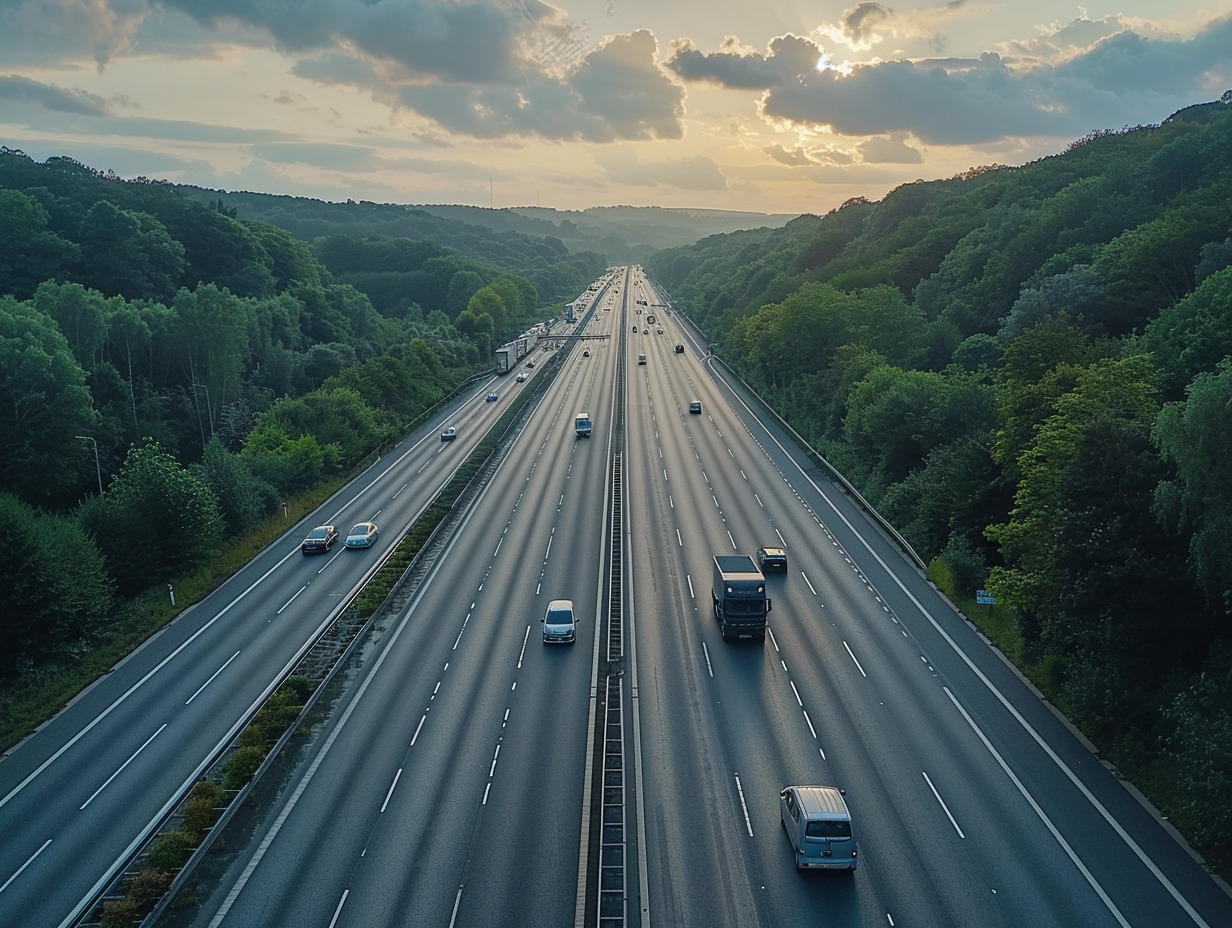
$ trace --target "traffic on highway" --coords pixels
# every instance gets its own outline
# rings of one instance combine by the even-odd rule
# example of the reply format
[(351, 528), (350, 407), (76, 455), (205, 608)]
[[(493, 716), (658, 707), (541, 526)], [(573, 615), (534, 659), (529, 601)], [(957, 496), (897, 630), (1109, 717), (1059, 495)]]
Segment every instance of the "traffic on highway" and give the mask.
[(413, 592), (378, 620), (332, 682), (329, 696), (252, 807), (236, 817), (157, 924), (197, 926), (787, 925), (898, 926), (1232, 926), (1232, 901), (1160, 821), (928, 582), (919, 566), (820, 462), (709, 352), (704, 341), (639, 267), (614, 268), (570, 306), (564, 335), (504, 357), (505, 373), (482, 380), (219, 589), (146, 644), (0, 763), (0, 925), (73, 925), (106, 882), (354, 596), (521, 390), (530, 399), (479, 490), (427, 557)]

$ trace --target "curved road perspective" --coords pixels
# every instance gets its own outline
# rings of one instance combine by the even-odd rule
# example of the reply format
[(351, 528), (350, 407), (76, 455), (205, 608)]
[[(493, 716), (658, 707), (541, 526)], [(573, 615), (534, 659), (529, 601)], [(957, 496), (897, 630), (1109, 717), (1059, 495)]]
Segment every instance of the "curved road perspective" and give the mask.
[[(162, 922), (182, 926), (783, 925), (888, 926), (1198, 926), (1232, 926), (1232, 899), (1163, 824), (944, 599), (869, 515), (707, 351), (705, 344), (639, 268), (621, 268), (605, 277), (553, 372), (482, 489), (405, 607), (381, 624), (329, 715), (300, 754), (276, 802), (260, 810), (244, 842), (227, 841), (226, 864)], [(94, 886), (275, 683), (449, 477), (519, 384), (508, 377), (477, 383), (469, 395), (331, 500), (321, 521), (380, 523), (376, 549), (300, 556), (301, 524), (207, 601), (190, 610), (0, 763), (0, 925), (67, 925)], [(856, 871), (798, 872), (780, 820), (779, 792), (787, 785), (834, 785), (844, 790), (860, 849)], [(771, 604), (765, 641), (723, 641), (710, 599), (713, 556), (784, 547), (789, 570), (765, 577)], [(619, 684), (625, 793), (620, 913), (598, 905), (598, 803), (608, 793), (595, 765), (604, 739), (605, 684)], [(612, 544), (616, 543), (626, 657), (610, 667), (605, 649)], [(574, 644), (544, 643), (541, 620), (552, 599), (572, 599), (579, 622)], [(589, 411), (592, 437), (577, 437), (574, 417)], [(457, 426), (456, 442), (439, 441), (442, 426)]]

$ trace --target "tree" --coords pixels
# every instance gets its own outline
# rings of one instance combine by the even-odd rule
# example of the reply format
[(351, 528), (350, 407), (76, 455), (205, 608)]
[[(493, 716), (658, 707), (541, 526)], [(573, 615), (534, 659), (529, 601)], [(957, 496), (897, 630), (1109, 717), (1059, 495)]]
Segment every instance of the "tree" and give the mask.
[[(0, 435), (0, 485), (26, 500), (39, 500), (60, 503), (70, 502), (75, 492), (96, 484), (90, 448), (76, 436), (94, 434), (97, 423), (85, 377), (56, 322), (29, 303), (18, 302), (8, 297), (0, 297)], [(48, 461), (60, 462), (57, 467), (48, 467)]]
[(253, 473), (251, 459), (229, 452), (218, 439), (211, 439), (205, 446), (202, 463), (190, 466), (190, 470), (209, 488), (218, 501), (220, 512), (228, 531), (233, 534), (241, 534), (255, 526), (263, 517), (274, 511), (278, 496), (274, 488)]
[(1232, 608), (1232, 422), (1227, 411), (1232, 407), (1232, 359), (1224, 359), (1213, 372), (1198, 375), (1188, 387), (1185, 401), (1167, 403), (1160, 412), (1153, 436), (1162, 457), (1176, 468), (1176, 478), (1161, 482), (1155, 497), (1155, 508), (1163, 522), (1183, 537), (1188, 534), (1189, 569), (1208, 600), (1227, 614)]
[(443, 306), (437, 305), (432, 308), (444, 310), (451, 319), (455, 318), (465, 309), (476, 292), (484, 286), (484, 279), (477, 271), (465, 269), (452, 274), (448, 282), (447, 303)]
[(202, 479), (182, 467), (152, 439), (139, 447), (131, 448), (104, 498), (93, 497), (82, 504), (79, 517), (82, 525), (96, 538), (122, 593), (131, 596), (156, 583), (165, 582), (194, 567), (216, 552), (224, 534), (224, 523), (217, 499)]
[(20, 299), (28, 299), (42, 281), (64, 276), (80, 255), (77, 246), (49, 229), (50, 218), (46, 209), (34, 198), (18, 190), (0, 189), (0, 255), (0, 281), (6, 293)]
[(94, 628), (107, 616), (112, 603), (112, 584), (98, 548), (76, 522), (68, 518), (43, 514), (21, 502), (12, 494), (0, 494), (0, 543), (6, 555), (0, 563), (0, 642), (0, 677), (11, 676), (27, 663), (36, 664), (89, 637)]
[(185, 268), (184, 246), (173, 238), (159, 220), (149, 214), (122, 210), (106, 200), (100, 200), (91, 207), (82, 221), (79, 236), (82, 258), (82, 282), (110, 296), (122, 295), (130, 299), (171, 299)]
[[(988, 527), (987, 535), (998, 544), (1006, 566), (992, 569), (987, 583), (1016, 611), (1027, 645), (1041, 644), (1052, 653), (1065, 654), (1090, 643), (1076, 623), (1092, 621), (1113, 602), (1123, 603), (1122, 625), (1135, 625), (1145, 603), (1156, 598), (1141, 593), (1158, 579), (1158, 570), (1145, 564), (1159, 547), (1149, 539), (1158, 534), (1149, 515), (1149, 496), (1159, 475), (1158, 462), (1150, 452), (1149, 437), (1158, 410), (1153, 367), (1145, 356), (1099, 361), (1075, 371), (1072, 386), (1056, 397), (1053, 413), (1042, 420), (1017, 459), (1019, 477), (1008, 522)], [(1126, 641), (1140, 641), (1139, 628)]]

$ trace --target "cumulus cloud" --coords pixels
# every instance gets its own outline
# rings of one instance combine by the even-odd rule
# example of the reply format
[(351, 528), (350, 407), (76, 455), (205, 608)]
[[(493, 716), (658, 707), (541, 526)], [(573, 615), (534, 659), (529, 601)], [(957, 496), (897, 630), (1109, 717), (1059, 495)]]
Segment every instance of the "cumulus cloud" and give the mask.
[(990, 51), (975, 58), (895, 60), (856, 65), (841, 72), (830, 67), (820, 44), (789, 35), (771, 42), (766, 53), (720, 50), (707, 54), (686, 43), (677, 44), (665, 65), (683, 79), (735, 89), (762, 89), (758, 112), (769, 121), (800, 126), (824, 126), (846, 136), (912, 136), (931, 145), (979, 145), (1016, 137), (1070, 137), (1098, 128), (1140, 123), (1142, 112), (1157, 112), (1161, 117), (1198, 99), (1215, 97), (1232, 82), (1232, 17), (1212, 22), (1191, 39), (1119, 31), (1103, 37), (1094, 29), (1095, 43), (1056, 63), (1009, 61)]
[(443, 82), (405, 85), (394, 89), (396, 104), (430, 118), (451, 131), (483, 138), (530, 135), (557, 140), (613, 141), (626, 140), (675, 139), (683, 135), (683, 90), (666, 76), (654, 61), (656, 42), (650, 33), (643, 30), (632, 34), (610, 37), (589, 55), (568, 81), (526, 71), (518, 84), (483, 85)]

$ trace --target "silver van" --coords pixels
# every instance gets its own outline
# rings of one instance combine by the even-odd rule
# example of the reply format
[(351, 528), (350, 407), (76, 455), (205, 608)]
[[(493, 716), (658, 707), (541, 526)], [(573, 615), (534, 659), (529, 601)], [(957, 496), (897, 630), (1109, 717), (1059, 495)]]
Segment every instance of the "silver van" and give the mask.
[(793, 849), (797, 869), (842, 869), (855, 871), (857, 866), (857, 842), (843, 791), (833, 786), (789, 786), (780, 792), (781, 820)]
[(566, 599), (550, 600), (543, 621), (543, 643), (574, 643), (576, 635), (576, 625), (573, 602)]

